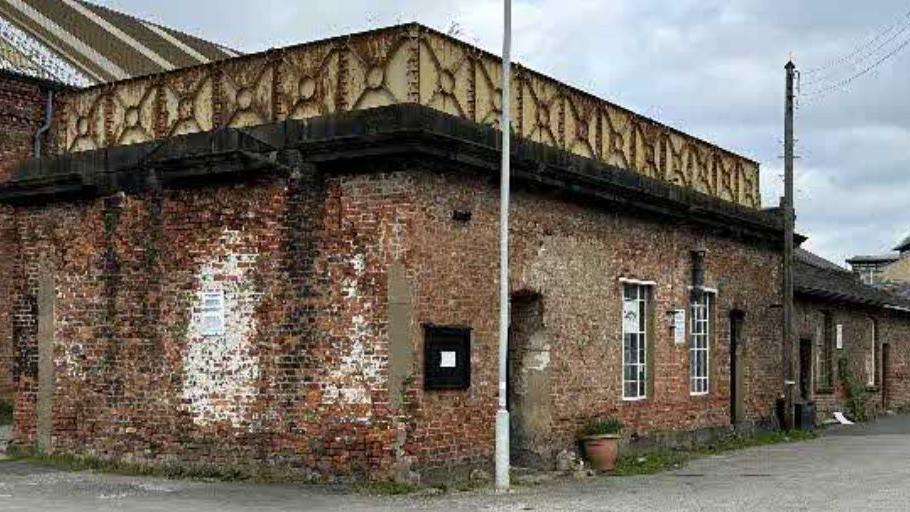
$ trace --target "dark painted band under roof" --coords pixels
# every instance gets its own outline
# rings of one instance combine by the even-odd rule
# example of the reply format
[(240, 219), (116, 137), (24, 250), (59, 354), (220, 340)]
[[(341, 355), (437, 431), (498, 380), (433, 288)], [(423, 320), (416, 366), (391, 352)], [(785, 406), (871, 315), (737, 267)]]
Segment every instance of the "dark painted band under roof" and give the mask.
[[(441, 171), (472, 170), (497, 175), (499, 169), (498, 130), (415, 104), (401, 104), (298, 121), (288, 121), (247, 129), (227, 129), (170, 138), (166, 140), (64, 155), (56, 158), (28, 161), (19, 168), (14, 180), (0, 187), (0, 200), (23, 204), (37, 204), (70, 196), (100, 196), (122, 191), (142, 191), (151, 168), (164, 174), (157, 179), (179, 181), (181, 174), (191, 173), (194, 178), (216, 180), (227, 174), (249, 174), (244, 165), (254, 163), (258, 170), (284, 172), (281, 156), (287, 150), (298, 151), (302, 159), (330, 171), (337, 168), (350, 170), (352, 161), (369, 161), (371, 168), (418, 159)], [(781, 217), (768, 212), (740, 206), (721, 199), (520, 138), (513, 145), (513, 173), (516, 183), (615, 211), (704, 226), (723, 235), (780, 244), (783, 239)]]

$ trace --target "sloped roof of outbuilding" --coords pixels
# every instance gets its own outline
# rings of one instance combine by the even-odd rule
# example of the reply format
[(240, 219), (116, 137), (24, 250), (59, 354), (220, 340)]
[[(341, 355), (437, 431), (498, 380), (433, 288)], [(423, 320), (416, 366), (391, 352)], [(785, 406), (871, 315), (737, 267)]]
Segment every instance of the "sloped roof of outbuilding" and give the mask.
[(835, 302), (842, 302), (867, 306), (910, 310), (910, 300), (898, 296), (877, 288), (863, 284), (855, 274), (822, 257), (802, 249), (796, 249), (794, 256), (794, 267), (793, 272), (795, 293), (823, 300)]
[(848, 270), (833, 262), (813, 253), (801, 248), (796, 248), (794, 254), (797, 260), (819, 268), (829, 269), (827, 270), (842, 272), (849, 272)]

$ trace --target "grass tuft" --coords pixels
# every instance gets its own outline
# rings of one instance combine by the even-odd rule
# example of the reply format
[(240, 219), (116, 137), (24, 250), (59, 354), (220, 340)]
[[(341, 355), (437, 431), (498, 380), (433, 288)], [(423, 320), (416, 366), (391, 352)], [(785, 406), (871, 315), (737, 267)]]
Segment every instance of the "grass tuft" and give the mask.
[(410, 494), (416, 492), (419, 488), (413, 485), (391, 481), (377, 481), (364, 484), (357, 487), (357, 490), (365, 494), (381, 496), (393, 496)]
[(797, 442), (816, 438), (817, 434), (813, 432), (801, 431), (791, 431), (789, 432), (767, 432), (749, 436), (735, 435), (721, 439), (709, 444), (689, 449), (663, 450), (641, 455), (629, 455), (620, 457), (613, 475), (622, 476), (647, 475), (680, 468), (688, 462), (692, 460), (730, 451), (761, 446), (783, 443)]
[(257, 475), (237, 469), (216, 468), (212, 466), (190, 466), (170, 464), (157, 465), (108, 460), (95, 457), (55, 454), (51, 455), (28, 453), (13, 453), (9, 460), (18, 461), (24, 461), (65, 471), (93, 471), (130, 476), (143, 476), (158, 477), (170, 479), (214, 479), (227, 481), (258, 480)]

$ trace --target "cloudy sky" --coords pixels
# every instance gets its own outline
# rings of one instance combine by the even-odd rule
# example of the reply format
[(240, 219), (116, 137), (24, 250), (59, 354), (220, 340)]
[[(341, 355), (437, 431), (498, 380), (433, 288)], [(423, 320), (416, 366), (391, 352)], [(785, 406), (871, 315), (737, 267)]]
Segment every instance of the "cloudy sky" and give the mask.
[[(797, 118), (797, 229), (810, 237), (807, 247), (839, 263), (852, 254), (885, 252), (910, 231), (910, 46), (835, 93), (812, 97), (808, 94), (852, 76), (910, 39), (910, 0), (518, 0), (514, 0), (514, 54), (523, 64), (761, 162), (762, 197), (766, 206), (776, 205), (782, 189), (783, 66), (791, 52), (802, 73), (804, 97)], [(408, 21), (418, 21), (445, 31), (455, 26), (461, 38), (498, 53), (501, 43), (501, 0), (105, 0), (100, 3), (249, 52)]]

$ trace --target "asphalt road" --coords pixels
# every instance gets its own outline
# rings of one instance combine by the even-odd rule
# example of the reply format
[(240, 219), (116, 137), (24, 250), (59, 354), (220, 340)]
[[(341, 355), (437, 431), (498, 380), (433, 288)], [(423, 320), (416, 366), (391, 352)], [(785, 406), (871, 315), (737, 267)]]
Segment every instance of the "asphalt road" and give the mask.
[(910, 415), (884, 419), (872, 425), (835, 429), (812, 441), (750, 449), (694, 461), (678, 471), (643, 477), (599, 477), (583, 480), (563, 479), (517, 490), (505, 496), (488, 491), (446, 494), (438, 496), (370, 497), (335, 488), (171, 480), (98, 474), (89, 472), (61, 472), (21, 462), (0, 462), (0, 511), (64, 510), (69, 511), (171, 511), (228, 512), (244, 510), (265, 511), (394, 511), (441, 510), (448, 512), (516, 511), (727, 511), (828, 511), (909, 510), (910, 501)]

